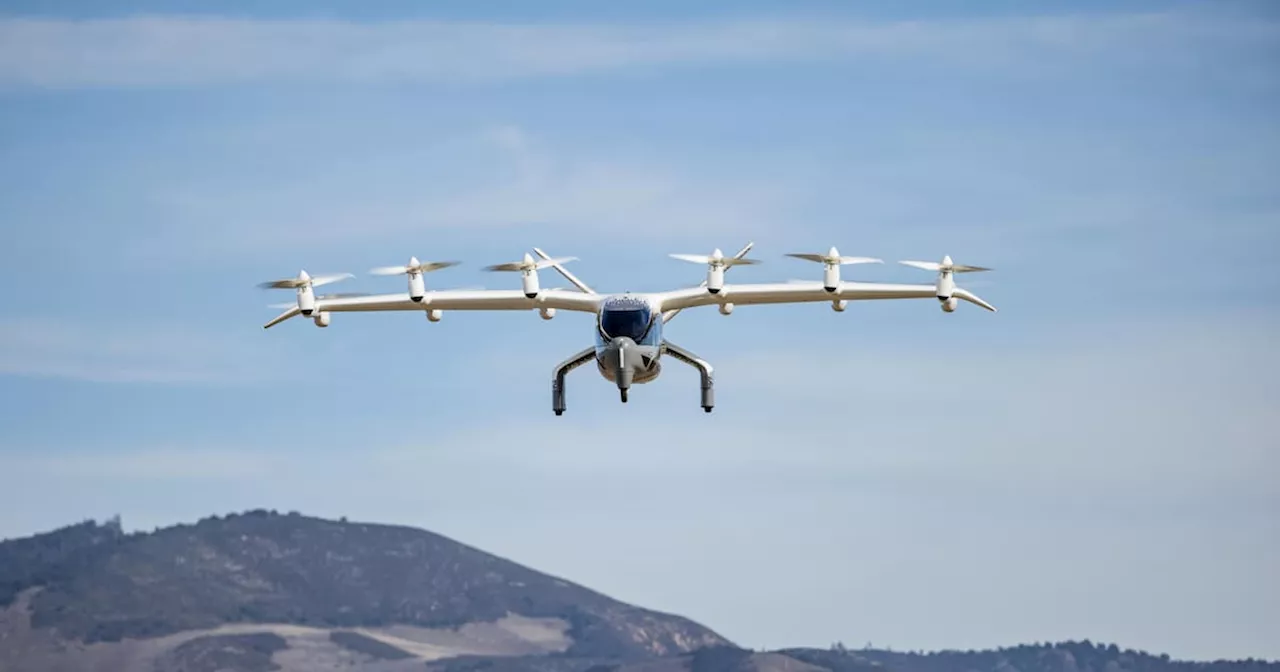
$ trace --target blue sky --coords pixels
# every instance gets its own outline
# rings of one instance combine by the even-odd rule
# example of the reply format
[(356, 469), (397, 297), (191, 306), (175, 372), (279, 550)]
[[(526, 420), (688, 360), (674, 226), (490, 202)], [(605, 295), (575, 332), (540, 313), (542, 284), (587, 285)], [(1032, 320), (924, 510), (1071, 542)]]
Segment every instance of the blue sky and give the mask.
[[(9, 3), (0, 23), (0, 279), (8, 287), (0, 327), (0, 537), (116, 514), (140, 529), (256, 506), (422, 526), (637, 603), (694, 617), (745, 646), (865, 644), (941, 649), (1084, 637), (1191, 657), (1280, 657), (1280, 535), (1276, 437), (1280, 198), (1278, 189), (1280, 13), (1267, 2), (1159, 3), (896, 3), (648, 3), (643, 6), (584, 3), (431, 3), (275, 3), (267, 14), (246, 3), (97, 3)], [(427, 278), (432, 286), (507, 286), (480, 266), (515, 259), (532, 246), (579, 258), (572, 270), (601, 291), (652, 290), (698, 283), (702, 272), (665, 255), (736, 249), (750, 239), (765, 264), (731, 272), (739, 282), (818, 277), (819, 268), (781, 256), (831, 247), (891, 263), (847, 269), (847, 278), (930, 282), (929, 275), (891, 262), (942, 257), (998, 269), (961, 279), (1002, 311), (941, 313), (931, 302), (871, 303), (837, 314), (820, 305), (685, 312), (667, 335), (717, 366), (717, 412), (699, 411), (696, 372), (675, 365), (623, 407), (610, 386), (584, 369), (569, 379), (569, 413), (550, 414), (550, 367), (590, 342), (588, 316), (449, 314), (437, 325), (411, 314), (337, 316), (327, 331), (300, 320), (262, 331), (284, 294), (259, 291), (256, 282), (298, 273), (356, 272), (334, 291), (401, 290), (401, 282), (362, 274), (415, 256), (465, 262)]]

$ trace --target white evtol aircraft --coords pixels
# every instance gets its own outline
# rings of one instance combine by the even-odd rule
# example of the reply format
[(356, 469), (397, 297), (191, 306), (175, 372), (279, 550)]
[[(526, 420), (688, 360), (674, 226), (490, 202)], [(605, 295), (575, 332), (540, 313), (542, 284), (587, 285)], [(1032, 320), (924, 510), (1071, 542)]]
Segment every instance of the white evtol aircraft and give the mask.
[[(824, 264), (823, 281), (756, 284), (724, 284), (724, 273), (733, 266), (760, 263), (745, 256), (754, 247), (751, 242), (734, 256), (725, 258), (718, 248), (708, 255), (671, 254), (672, 258), (707, 265), (707, 276), (700, 286), (653, 293), (598, 294), (562, 266), (577, 257), (554, 258), (534, 247), (539, 260), (526, 253), (521, 261), (490, 266), (485, 270), (522, 273), (522, 290), (458, 289), (426, 290), (423, 274), (452, 266), (459, 262), (420, 262), (413, 256), (407, 265), (372, 269), (371, 275), (408, 275), (408, 292), (391, 294), (315, 294), (313, 288), (355, 276), (348, 273), (312, 276), (303, 271), (295, 278), (262, 283), (263, 288), (295, 288), (297, 303), (264, 325), (264, 330), (300, 314), (311, 318), (317, 327), (329, 327), (332, 313), (375, 311), (421, 311), (432, 322), (438, 322), (446, 310), (538, 310), (543, 319), (550, 320), (560, 310), (595, 314), (594, 343), (554, 367), (552, 403), (557, 417), (565, 411), (565, 376), (571, 371), (594, 360), (602, 377), (616, 385), (625, 404), (631, 385), (650, 382), (660, 375), (660, 359), (664, 354), (698, 369), (701, 375), (701, 406), (708, 414), (714, 406), (712, 366), (705, 360), (664, 338), (664, 325), (684, 309), (715, 304), (723, 315), (729, 315), (736, 305), (829, 302), (835, 311), (844, 311), (850, 300), (934, 298), (950, 314), (962, 299), (995, 313), (995, 307), (955, 284), (954, 274), (992, 270), (984, 267), (954, 264), (948, 255), (941, 262), (903, 261), (899, 263), (938, 273), (935, 284), (891, 284), (841, 281), (841, 265), (884, 262), (874, 258), (841, 256), (834, 246), (825, 254), (787, 254), (792, 257)], [(540, 288), (538, 270), (552, 267), (575, 286), (576, 290)]]

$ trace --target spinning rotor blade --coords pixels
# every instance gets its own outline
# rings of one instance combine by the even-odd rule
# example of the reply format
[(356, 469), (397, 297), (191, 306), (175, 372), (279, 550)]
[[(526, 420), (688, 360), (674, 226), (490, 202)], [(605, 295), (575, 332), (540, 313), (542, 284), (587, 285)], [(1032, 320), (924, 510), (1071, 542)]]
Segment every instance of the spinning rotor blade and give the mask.
[(825, 254), (797, 253), (788, 253), (784, 256), (821, 263), (835, 265), (843, 265), (873, 263), (883, 263), (883, 260), (877, 258), (854, 256), (844, 256), (840, 255), (837, 249), (833, 247)]
[(724, 257), (722, 253), (719, 249), (715, 249), (711, 255), (698, 255), (679, 253), (669, 254), (670, 257), (675, 259), (694, 263), (724, 267), (726, 268), (737, 265), (748, 265), (761, 263), (759, 260), (748, 258), (744, 256)]
[(900, 264), (934, 272), (950, 272), (957, 273), (980, 272), (993, 270), (991, 268), (978, 266), (954, 264), (949, 256), (944, 256), (942, 262), (912, 261), (899, 261)]
[(355, 277), (352, 273), (326, 274), (312, 277), (303, 271), (295, 278), (283, 279), (259, 283), (259, 287), (265, 289), (273, 288), (290, 289), (297, 289), (308, 285), (315, 287)]
[(513, 272), (519, 272), (535, 270), (540, 270), (549, 267), (560, 265), (572, 261), (577, 261), (576, 257), (547, 258), (535, 261), (530, 255), (526, 254), (524, 260), (517, 262), (511, 262), (493, 265), (484, 267), (488, 271)]
[(460, 261), (449, 261), (419, 262), (416, 257), (411, 257), (409, 264), (402, 266), (388, 266), (371, 269), (369, 273), (373, 275), (385, 276), (407, 274), (416, 272), (421, 273), (434, 271), (458, 265)]
[[(750, 241), (734, 255), (731, 259), (739, 260), (745, 258), (746, 256), (754, 246), (754, 242)], [(663, 312), (662, 319), (664, 324), (668, 322), (681, 312), (682, 308)], [(707, 281), (703, 280), (697, 287), (703, 287), (707, 286)]]

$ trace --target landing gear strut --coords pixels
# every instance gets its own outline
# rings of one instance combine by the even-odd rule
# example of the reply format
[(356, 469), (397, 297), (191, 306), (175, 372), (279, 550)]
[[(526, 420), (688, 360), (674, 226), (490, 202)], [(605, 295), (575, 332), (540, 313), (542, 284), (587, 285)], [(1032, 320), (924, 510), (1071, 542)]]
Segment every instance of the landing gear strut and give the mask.
[(689, 351), (668, 341), (663, 341), (663, 349), (675, 359), (698, 369), (701, 377), (701, 405), (705, 413), (711, 413), (714, 406), (714, 388), (713, 367), (706, 361)]
[(565, 379), (567, 374), (573, 370), (595, 359), (595, 347), (589, 347), (579, 352), (557, 365), (553, 371), (553, 388), (552, 392), (553, 410), (556, 416), (562, 415), (566, 409), (565, 398)]

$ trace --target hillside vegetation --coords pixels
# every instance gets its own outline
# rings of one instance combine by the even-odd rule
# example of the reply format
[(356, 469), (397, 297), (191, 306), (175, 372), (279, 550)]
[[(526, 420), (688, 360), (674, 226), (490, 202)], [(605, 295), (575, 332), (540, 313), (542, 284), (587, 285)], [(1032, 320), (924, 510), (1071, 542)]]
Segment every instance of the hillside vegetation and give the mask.
[(85, 522), (35, 536), (0, 542), (0, 670), (196, 672), (310, 672), (322, 668), (357, 672), (1005, 672), (1280, 672), (1280, 663), (1251, 660), (1192, 662), (1087, 641), (1024, 645), (987, 651), (900, 652), (874, 649), (796, 648), (769, 652), (746, 650), (686, 618), (637, 607), (423, 530), (256, 510), (143, 533), (124, 534), (119, 521)]
[(24, 589), (41, 588), (31, 599), (31, 626), (89, 643), (153, 637), (233, 623), (285, 623), (325, 628), (375, 627), (396, 624), (441, 628), (496, 621), (510, 615), (562, 619), (568, 626), (572, 655), (618, 657), (676, 654), (727, 641), (710, 630), (687, 619), (635, 607), (427, 531), (405, 527), (335, 521), (260, 510), (161, 529), (151, 533), (122, 534), (117, 521), (101, 525), (90, 522), (0, 544), (0, 598), (6, 606)]

